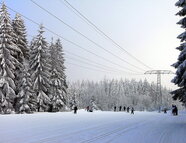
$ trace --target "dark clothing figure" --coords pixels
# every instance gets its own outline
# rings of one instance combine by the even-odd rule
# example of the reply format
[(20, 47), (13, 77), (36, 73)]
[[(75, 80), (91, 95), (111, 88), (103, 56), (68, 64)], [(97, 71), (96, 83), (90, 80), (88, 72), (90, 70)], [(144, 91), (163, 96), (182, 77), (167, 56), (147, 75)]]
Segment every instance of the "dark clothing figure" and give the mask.
[(114, 106), (114, 112), (116, 112), (116, 106)]
[(121, 105), (119, 108), (119, 111), (121, 111), (122, 107)]
[(175, 114), (177, 117), (178, 113), (178, 109), (176, 105), (174, 111), (175, 109)]
[(78, 109), (76, 105), (74, 108), (74, 114), (76, 114)]
[(53, 105), (51, 104), (49, 104), (48, 112), (53, 112)]
[(131, 114), (134, 114), (134, 108), (132, 106), (131, 110)]
[(165, 115), (167, 113), (167, 109), (165, 107), (164, 111)]
[(86, 107), (87, 112), (89, 112), (89, 106)]
[(172, 105), (172, 114), (175, 116), (179, 115), (178, 114), (178, 110), (176, 105)]
[(128, 106), (127, 108), (127, 112), (129, 112), (130, 108)]
[(126, 109), (125, 105), (123, 108), (124, 112)]

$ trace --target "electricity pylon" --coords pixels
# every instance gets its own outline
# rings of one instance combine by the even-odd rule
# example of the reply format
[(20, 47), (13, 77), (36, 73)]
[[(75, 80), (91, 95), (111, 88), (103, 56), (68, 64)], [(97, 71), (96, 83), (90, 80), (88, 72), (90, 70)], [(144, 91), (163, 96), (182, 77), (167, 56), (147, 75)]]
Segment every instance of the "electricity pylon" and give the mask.
[(157, 76), (157, 90), (156, 103), (156, 105), (158, 100), (159, 102), (159, 113), (161, 111), (162, 99), (161, 83), (161, 75), (164, 74), (174, 74), (172, 71), (168, 70), (149, 70), (151, 71), (147, 71), (143, 74), (156, 74)]

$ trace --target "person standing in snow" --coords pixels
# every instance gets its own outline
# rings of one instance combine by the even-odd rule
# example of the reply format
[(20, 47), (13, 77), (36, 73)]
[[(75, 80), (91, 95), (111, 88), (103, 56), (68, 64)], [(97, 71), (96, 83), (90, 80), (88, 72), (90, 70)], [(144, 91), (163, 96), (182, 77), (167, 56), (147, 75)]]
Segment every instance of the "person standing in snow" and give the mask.
[(116, 112), (116, 106), (114, 106), (114, 112)]
[(121, 111), (122, 107), (121, 105), (119, 108), (119, 111)]
[(74, 114), (76, 114), (78, 109), (77, 106), (74, 106)]
[(132, 106), (131, 110), (131, 114), (134, 114), (134, 108)]
[(127, 112), (129, 112), (130, 108), (128, 106), (127, 108)]
[(174, 111), (175, 109), (175, 114), (177, 117), (178, 113), (178, 109), (176, 105), (175, 106)]
[(176, 105), (172, 105), (172, 113), (173, 115), (177, 115), (177, 109)]
[(123, 108), (124, 112), (126, 109), (125, 105)]
[(164, 113), (166, 114), (167, 113), (167, 109), (165, 107), (164, 109)]
[(89, 106), (86, 107), (87, 112), (89, 112)]

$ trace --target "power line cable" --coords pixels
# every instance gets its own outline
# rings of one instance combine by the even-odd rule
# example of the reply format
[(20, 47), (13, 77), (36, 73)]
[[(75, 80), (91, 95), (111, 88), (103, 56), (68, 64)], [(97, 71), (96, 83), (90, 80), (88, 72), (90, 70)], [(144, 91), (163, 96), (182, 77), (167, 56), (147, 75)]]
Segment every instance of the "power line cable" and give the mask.
[(85, 61), (87, 62), (77, 59), (78, 58), (66, 57), (66, 59), (69, 59), (74, 61), (78, 61), (79, 62), (90, 66), (91, 65), (100, 69), (101, 69), (112, 72), (119, 73), (124, 73), (130, 75), (137, 75), (133, 73), (129, 73), (125, 71), (115, 70), (111, 68), (111, 69), (104, 66), (103, 66), (96, 64), (91, 63), (93, 62), (89, 62)]
[[(120, 49), (126, 53), (131, 57), (136, 60), (136, 61), (140, 63), (147, 68), (152, 69), (152, 68), (148, 66), (143, 62), (134, 56), (126, 50), (121, 46), (114, 40), (99, 28), (85, 16), (78, 10), (73, 6), (66, 0), (63, 0), (65, 2), (63, 2), (66, 7), (68, 8), (79, 17), (83, 20), (89, 25), (94, 28), (94, 30), (100, 34), (100, 33), (113, 43)], [(58, 1), (62, 2), (62, 0), (61, 0)]]
[(103, 73), (107, 72), (105, 73), (110, 73), (110, 72), (98, 69), (92, 68), (85, 66), (81, 66), (83, 65), (76, 64), (69, 62), (65, 62), (65, 63), (79, 67), (84, 68), (82, 69), (87, 69), (92, 71), (105, 72)]
[(80, 35), (95, 45), (108, 53), (124, 62), (133, 67), (134, 67), (139, 70), (144, 71), (145, 71), (145, 70), (132, 64), (120, 57), (114, 54), (110, 51), (106, 49), (102, 46), (97, 43), (86, 36), (71, 26), (55, 15), (40, 5), (33, 0), (30, 0), (31, 2), (47, 13), (62, 23), (78, 34)]
[[(106, 73), (110, 73), (108, 74), (114, 73), (109, 71), (105, 70), (107, 71), (98, 69), (87, 67), (88, 66), (84, 66), (77, 64), (76, 64), (69, 62), (64, 62), (70, 65), (73, 65), (84, 69), (88, 69), (88, 70), (101, 72)], [(142, 74), (135, 74), (133, 75), (139, 76), (140, 75), (144, 75)]]
[(73, 9), (63, 1), (61, 0), (58, 1), (62, 3), (76, 15), (90, 26), (93, 28), (95, 29), (93, 30), (96, 30), (100, 35), (101, 33), (97, 30), (87, 21), (82, 17)]
[[(46, 30), (55, 35), (59, 37), (65, 41), (85, 51), (86, 51), (86, 52), (91, 54), (101, 59), (114, 65), (116, 65), (121, 68), (121, 67), (127, 70), (134, 72), (134, 71), (130, 69), (118, 64), (103, 57), (98, 55), (93, 52), (88, 50), (85, 48), (84, 48), (81, 46), (77, 44), (72, 41), (69, 40), (58, 34), (46, 27), (44, 27)], [(26, 19), (35, 24), (39, 26), (40, 26), (40, 24), (31, 19), (24, 15), (11, 8), (7, 6), (8, 9), (16, 13), (17, 13)], [(1, 1), (0, 3), (2, 4)], [(31, 37), (33, 37), (32, 35)]]
[[(79, 58), (90, 62), (100, 66), (104, 67), (108, 69), (114, 69), (112, 68), (114, 67), (107, 66), (99, 63), (91, 60), (87, 58), (82, 57), (73, 53), (66, 50), (65, 49), (65, 53), (66, 53), (70, 55), (72, 55)], [(116, 70), (122, 72), (126, 72), (128, 71), (120, 70), (121, 69), (116, 69), (114, 68)], [(134, 71), (135, 73), (137, 72), (135, 71)], [(141, 74), (141, 73), (140, 72), (140, 74)]]

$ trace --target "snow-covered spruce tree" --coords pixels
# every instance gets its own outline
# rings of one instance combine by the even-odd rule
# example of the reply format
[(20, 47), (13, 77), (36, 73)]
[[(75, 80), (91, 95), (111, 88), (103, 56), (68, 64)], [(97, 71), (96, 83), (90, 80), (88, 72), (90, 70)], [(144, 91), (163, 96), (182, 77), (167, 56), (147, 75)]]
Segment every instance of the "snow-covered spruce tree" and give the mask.
[[(21, 72), (25, 71), (24, 70), (23, 68), (27, 68), (28, 63), (29, 53), (28, 43), (26, 37), (26, 29), (24, 23), (24, 22), (19, 14), (16, 14), (16, 15), (13, 21), (12, 20), (12, 24), (14, 31), (15, 35), (14, 33), (13, 40), (15, 44), (16, 44), (19, 49), (19, 52), (15, 52), (14, 55), (15, 53), (14, 57), (18, 60), (20, 64), (18, 65), (16, 65), (15, 74), (15, 84), (17, 88), (16, 89), (16, 94), (20, 93), (21, 92), (20, 89), (23, 88), (19, 85), (22, 84), (22, 78), (25, 78), (20, 76), (25, 74)], [(18, 106), (20, 105), (17, 105), (20, 100), (20, 97), (16, 97), (15, 100), (14, 107), (16, 112), (20, 112), (18, 110)]]
[(64, 72), (65, 70), (64, 63), (64, 59), (63, 55), (64, 55), (62, 48), (62, 45), (59, 39), (58, 39), (55, 44), (55, 46), (52, 42), (51, 45), (49, 49), (50, 56), (50, 60), (51, 70), (50, 69), (51, 77), (50, 76), (51, 84), (51, 101), (50, 110), (51, 112), (55, 111), (59, 111), (66, 106), (67, 103), (66, 102), (67, 98), (66, 97), (67, 93), (66, 88), (67, 90), (66, 81), (66, 77)]
[[(178, 61), (171, 66), (175, 67), (177, 69), (176, 74), (176, 75), (172, 81), (175, 84), (180, 88), (170, 93), (174, 94), (173, 95), (173, 99), (175, 100), (179, 100), (183, 103), (186, 103), (186, 31), (184, 31), (184, 32), (177, 37), (177, 38), (181, 40), (181, 42), (182, 42), (180, 46), (175, 49), (178, 49), (180, 52), (180, 54), (178, 58)], [(180, 20), (177, 24), (180, 24), (182, 28), (186, 29), (186, 1), (184, 0), (179, 0), (175, 5), (182, 8), (176, 15), (183, 16), (184, 18)]]
[[(25, 60), (24, 59), (28, 61), (29, 57), (29, 51), (28, 44), (26, 36), (26, 28), (23, 20), (19, 14), (16, 14), (15, 18), (12, 22), (13, 28), (16, 36), (14, 40), (17, 46), (21, 49), (22, 53), (22, 55), (18, 55), (20, 59), (19, 59), (22, 64), (23, 61), (21, 60)], [(24, 56), (22, 57), (19, 56)]]
[(30, 54), (30, 58), (29, 60), (30, 62), (31, 78), (33, 82), (33, 89), (35, 93), (37, 100), (37, 111), (47, 111), (48, 109), (48, 105), (50, 104), (50, 100), (48, 91), (50, 87), (50, 80), (49, 82), (50, 75), (49, 71), (50, 67), (48, 63), (49, 56), (48, 55), (48, 45), (44, 37), (43, 36), (44, 31), (43, 28), (44, 28), (41, 24), (39, 31), (38, 31), (39, 33), (36, 38), (32, 41), (32, 46)]
[(32, 111), (36, 111), (37, 104), (36, 100), (36, 96), (35, 96), (33, 91), (32, 88), (32, 82), (29, 71), (24, 67), (23, 68), (21, 74), (20, 72), (21, 76), (20, 75), (21, 79), (20, 83), (19, 92), (17, 96), (18, 98), (17, 105), (16, 103), (17, 108), (17, 112), (20, 113), (31, 113)]
[(7, 11), (7, 9), (4, 3), (2, 5), (0, 19), (0, 100), (0, 109), (1, 113), (9, 113), (13, 110), (13, 106), (15, 95), (15, 85), (14, 81), (15, 77), (14, 75), (15, 65), (18, 65), (19, 63), (14, 57), (15, 52), (19, 51), (19, 50), (13, 41), (13, 36), (14, 34), (9, 15)]

